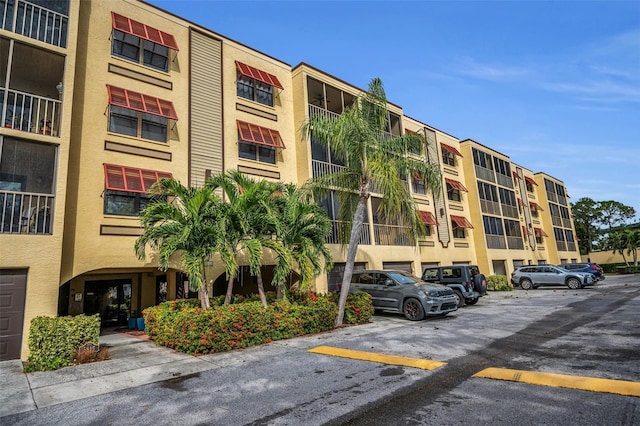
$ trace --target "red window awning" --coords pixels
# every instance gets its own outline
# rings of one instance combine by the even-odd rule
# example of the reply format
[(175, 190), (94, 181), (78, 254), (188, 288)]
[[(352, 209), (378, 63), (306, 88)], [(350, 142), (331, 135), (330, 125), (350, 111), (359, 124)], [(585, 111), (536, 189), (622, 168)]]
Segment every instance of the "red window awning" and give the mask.
[(260, 81), (264, 83), (283, 90), (283, 87), (276, 76), (240, 62), (236, 61), (236, 66), (238, 71), (243, 75), (250, 78)]
[(520, 175), (515, 171), (512, 171), (513, 178), (516, 179), (521, 179)]
[(517, 202), (518, 206), (525, 207), (525, 204), (521, 198), (517, 198)]
[(449, 145), (442, 143), (440, 144), (441, 148), (451, 153), (460, 157), (463, 157), (461, 153), (455, 148)]
[(524, 225), (522, 225), (522, 229), (523, 235), (527, 236), (531, 235), (531, 233), (528, 228)]
[(151, 186), (161, 178), (172, 178), (172, 173), (123, 166), (110, 164), (104, 164), (105, 180), (105, 188), (109, 190), (124, 191), (128, 192), (145, 193), (149, 192)]
[(435, 217), (431, 212), (425, 211), (418, 211), (418, 213), (422, 221), (425, 225), (433, 225), (437, 227), (438, 223)]
[(542, 207), (536, 203), (534, 202), (530, 202), (530, 208), (535, 211), (543, 211)]
[(545, 231), (540, 228), (534, 228), (534, 231), (537, 236), (542, 237), (548, 237), (548, 236), (545, 232)]
[(527, 176), (525, 176), (525, 180), (531, 184), (537, 186), (539, 185), (535, 182), (535, 180)]
[(174, 36), (170, 34), (146, 25), (126, 17), (112, 12), (112, 21), (114, 29), (127, 33), (138, 37), (167, 47), (173, 50), (177, 51), (179, 50)]
[(237, 124), (240, 141), (268, 146), (281, 149), (285, 149), (286, 148), (278, 131), (249, 123), (243, 121), (237, 120)]
[(460, 182), (447, 178), (445, 178), (445, 182), (455, 189), (460, 190), (458, 191), (468, 192), (468, 190)]
[(107, 85), (109, 100), (109, 104), (166, 118), (174, 120), (178, 119), (175, 109), (172, 102), (136, 92), (109, 85)]
[(455, 223), (456, 227), (473, 229), (472, 225), (465, 217), (461, 216), (452, 215), (450, 216), (453, 222)]

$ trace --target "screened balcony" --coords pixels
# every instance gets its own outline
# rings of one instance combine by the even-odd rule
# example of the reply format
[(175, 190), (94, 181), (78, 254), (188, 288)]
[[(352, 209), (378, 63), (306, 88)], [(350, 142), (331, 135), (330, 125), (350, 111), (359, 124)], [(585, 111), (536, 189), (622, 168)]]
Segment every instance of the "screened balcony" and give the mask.
[(33, 0), (29, 1), (19, 0), (1, 0), (0, 5), (0, 28), (37, 40), (60, 47), (66, 48), (67, 44), (69, 2), (64, 0), (53, 1), (49, 0)]
[[(22, 132), (37, 133), (56, 137), (60, 137), (60, 118), (62, 103), (61, 99), (64, 64), (64, 57), (45, 50), (4, 38), (0, 38), (0, 122), (4, 128), (17, 130)], [(6, 88), (7, 75), (10, 77)]]
[(5, 137), (0, 142), (0, 234), (50, 234), (52, 230), (52, 222), (55, 199), (54, 192), (54, 181), (57, 150), (56, 145), (39, 143)]

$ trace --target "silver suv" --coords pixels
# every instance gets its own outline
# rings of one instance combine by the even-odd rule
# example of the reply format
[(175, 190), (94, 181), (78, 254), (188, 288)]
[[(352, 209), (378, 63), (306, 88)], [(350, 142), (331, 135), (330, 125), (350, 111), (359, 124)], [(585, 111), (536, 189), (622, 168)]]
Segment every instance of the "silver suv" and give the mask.
[(540, 286), (553, 285), (565, 285), (571, 289), (583, 288), (588, 285), (593, 285), (595, 281), (593, 275), (589, 273), (570, 271), (563, 268), (551, 265), (536, 265), (534, 266), (526, 266), (516, 269), (511, 275), (511, 282), (515, 285), (520, 285), (522, 289), (527, 290), (534, 289)]
[(350, 291), (363, 291), (372, 295), (372, 302), (375, 309), (383, 311), (403, 313), (408, 320), (421, 320), (426, 316), (442, 316), (457, 309), (457, 302), (452, 289), (442, 285), (427, 283), (416, 277), (401, 271), (381, 270), (366, 270), (355, 272), (352, 277)]

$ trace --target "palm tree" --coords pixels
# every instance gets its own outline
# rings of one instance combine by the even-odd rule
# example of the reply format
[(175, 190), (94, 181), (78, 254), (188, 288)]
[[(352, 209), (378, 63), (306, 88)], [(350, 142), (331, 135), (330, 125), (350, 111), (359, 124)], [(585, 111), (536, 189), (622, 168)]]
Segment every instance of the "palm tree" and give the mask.
[(328, 148), (346, 165), (343, 169), (314, 179), (314, 184), (317, 188), (338, 189), (341, 197), (339, 216), (350, 227), (345, 270), (342, 283), (335, 327), (342, 326), (345, 306), (368, 201), (373, 189), (383, 196), (377, 213), (384, 220), (402, 225), (415, 237), (424, 235), (425, 229), (418, 215), (415, 203), (403, 178), (413, 173), (423, 178), (428, 189), (435, 194), (439, 193), (442, 179), (439, 167), (424, 157), (413, 156), (407, 152), (423, 152), (427, 139), (417, 132), (394, 137), (385, 136), (388, 117), (386, 96), (380, 79), (375, 78), (370, 81), (368, 91), (339, 117), (311, 116), (303, 127), (303, 134)]
[[(326, 211), (312, 200), (309, 192), (292, 184), (283, 184), (280, 189), (280, 195), (274, 198), (275, 208), (269, 208), (269, 222), (276, 224), (276, 237), (288, 251), (296, 265), (300, 276), (297, 288), (302, 291), (308, 290), (316, 277), (324, 270), (331, 268), (332, 264), (331, 256), (326, 245), (326, 240), (331, 232), (331, 224)], [(278, 300), (284, 296), (284, 287), (286, 275), (273, 280), (277, 286)], [(287, 261), (278, 257), (278, 263)], [(284, 264), (280, 269), (285, 270)]]
[(166, 271), (174, 254), (179, 253), (181, 265), (188, 275), (191, 289), (198, 292), (202, 309), (210, 307), (204, 264), (219, 249), (221, 238), (225, 233), (220, 220), (222, 200), (208, 188), (187, 188), (174, 179), (161, 178), (154, 186), (154, 192), (161, 197), (141, 211), (140, 221), (144, 232), (135, 242), (135, 251), (138, 259), (145, 260), (147, 246), (158, 253), (159, 270)]
[(257, 181), (250, 178), (237, 171), (229, 171), (211, 178), (204, 185), (212, 191), (222, 190), (228, 202), (221, 226), (225, 227), (225, 237), (222, 243), (223, 248), (220, 252), (227, 269), (228, 282), (225, 300), (225, 304), (230, 303), (233, 292), (234, 277), (237, 272), (237, 256), (241, 253), (246, 254), (251, 275), (256, 276), (260, 298), (263, 306), (267, 306), (261, 270), (263, 253), (264, 249), (272, 249), (281, 260), (274, 270), (274, 279), (286, 275), (291, 268), (291, 256), (284, 248), (280, 242), (273, 238), (275, 231), (275, 224), (269, 220), (267, 213), (275, 195), (280, 191), (277, 184), (263, 180)]

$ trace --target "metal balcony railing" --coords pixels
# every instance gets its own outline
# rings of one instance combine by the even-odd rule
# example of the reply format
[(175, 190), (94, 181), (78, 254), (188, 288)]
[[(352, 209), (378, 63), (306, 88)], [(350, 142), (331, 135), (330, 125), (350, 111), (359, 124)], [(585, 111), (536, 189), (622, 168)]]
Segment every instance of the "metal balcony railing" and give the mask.
[(50, 234), (52, 229), (53, 210), (55, 197), (50, 194), (31, 193), (10, 191), (0, 191), (0, 234)]
[(551, 217), (553, 226), (562, 227), (562, 218), (559, 216), (554, 216), (552, 215)]
[(59, 128), (61, 105), (61, 101), (14, 90), (2, 88), (0, 88), (0, 118), (5, 128), (11, 128), (27, 132), (37, 133), (59, 137)]
[[(343, 222), (339, 221), (333, 220), (331, 222), (331, 235), (327, 238), (326, 243), (329, 244), (342, 244), (340, 237), (340, 227)], [(363, 223), (361, 233), (359, 244), (370, 245), (371, 243), (369, 228), (368, 223)], [(348, 244), (348, 240), (343, 243)]]
[(497, 173), (496, 174), (496, 179), (497, 183), (501, 185), (509, 188), (513, 188), (513, 181), (511, 176), (501, 175), (503, 174)]
[(475, 169), (476, 177), (483, 180), (491, 182), (495, 182), (495, 175), (493, 171), (493, 170), (476, 165), (475, 164)]
[(523, 250), (524, 248), (524, 243), (522, 237), (508, 236), (505, 238), (507, 239), (507, 243), (508, 249), (518, 249)]
[(417, 244), (406, 227), (395, 225), (374, 224), (374, 233), (376, 245), (414, 246)]
[(309, 107), (309, 116), (313, 118), (318, 117), (322, 117), (330, 119), (339, 117), (341, 115), (325, 109), (314, 105), (308, 105)]
[(497, 202), (492, 201), (483, 199), (480, 199), (481, 210), (484, 214), (485, 213), (496, 215), (501, 215), (500, 204)]
[(312, 168), (313, 178), (321, 177), (325, 175), (334, 173), (345, 169), (345, 167), (343, 166), (316, 160), (312, 160)]
[(506, 217), (517, 218), (519, 217), (518, 207), (504, 204), (501, 204), (502, 210), (502, 215)]
[(576, 243), (572, 241), (568, 242), (567, 243), (567, 251), (576, 251)]
[(0, 28), (37, 40), (60, 47), (66, 48), (67, 43), (68, 21), (68, 17), (63, 14), (56, 12), (45, 7), (22, 0), (4, 0), (0, 2)]
[(491, 235), (485, 234), (485, 236), (487, 243), (487, 248), (492, 249), (506, 249), (506, 246), (505, 237), (501, 235)]
[(558, 251), (567, 251), (567, 245), (565, 241), (556, 241), (556, 243)]
[(547, 191), (546, 190), (548, 200), (554, 202), (558, 202), (557, 196), (555, 192)]

